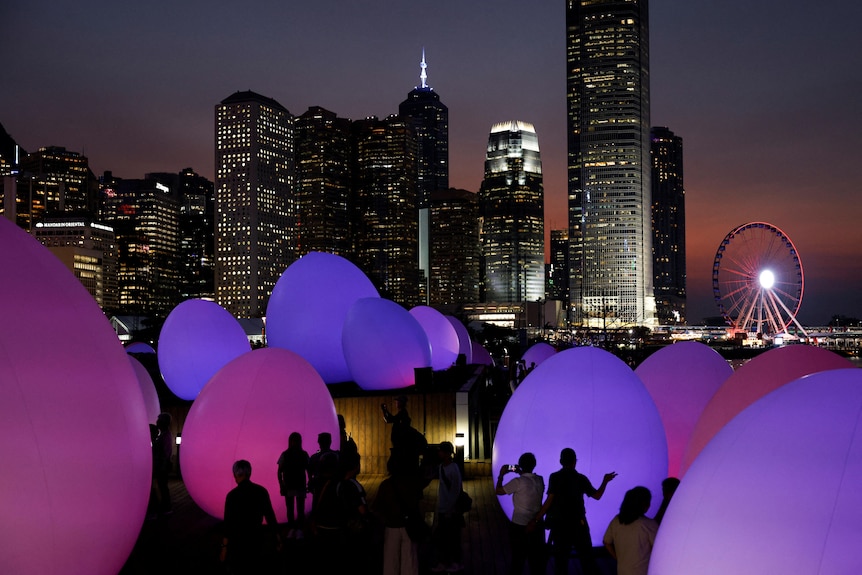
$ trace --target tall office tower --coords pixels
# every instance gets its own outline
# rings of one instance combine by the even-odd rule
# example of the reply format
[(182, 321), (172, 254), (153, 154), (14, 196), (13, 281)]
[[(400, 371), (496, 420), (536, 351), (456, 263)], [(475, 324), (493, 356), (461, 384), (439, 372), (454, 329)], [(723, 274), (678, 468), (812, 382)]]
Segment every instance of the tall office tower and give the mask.
[(372, 117), (353, 123), (354, 139), (356, 148), (354, 172), (357, 208), (356, 262), (384, 296), (409, 308), (424, 302), (420, 270), (418, 266), (418, 236), (416, 176), (416, 137), (410, 123), (395, 115), (382, 120)]
[(478, 198), (476, 194), (465, 190), (451, 188), (444, 190), (437, 190), (431, 193), (430, 210), (430, 219), (432, 226), (430, 236), (430, 282), (429, 301), (430, 305), (456, 305), (479, 302), (479, 281), (480, 259)]
[(479, 194), (479, 206), (482, 222), (480, 235), (482, 247), (484, 296), (485, 302), (519, 302), (540, 300), (545, 297), (544, 244), (544, 200), (541, 161), (537, 135), (532, 124), (518, 121), (493, 124), (490, 133), (485, 164), (485, 174)]
[(96, 214), (98, 206), (98, 183), (89, 168), (87, 158), (79, 153), (69, 151), (62, 147), (41, 147), (38, 151), (29, 154), (21, 160), (17, 201), (17, 223), (22, 228), (32, 230), (35, 224), (47, 215), (73, 214), (81, 216), (92, 217)]
[(653, 285), (650, 208), (648, 1), (644, 0), (568, 0), (566, 14), (567, 36), (567, 102), (569, 221), (571, 277), (570, 293), (575, 323), (582, 326), (610, 326), (655, 325), (655, 299)]
[(332, 253), (348, 258), (352, 256), (351, 212), (354, 207), (351, 188), (351, 144), (350, 135), (351, 121), (320, 107), (310, 107), (305, 113), (295, 119), (296, 167), (296, 196), (298, 241), (298, 255), (302, 256), (312, 251)]
[(293, 120), (289, 111), (276, 101), (250, 91), (234, 93), (216, 106), (216, 260), (215, 285), (217, 302), (238, 318), (262, 316), (275, 283), (289, 264), (296, 259), (294, 187), (294, 143)]
[(685, 231), (685, 195), (683, 173), (683, 140), (666, 127), (653, 127), (651, 131), (653, 259), (657, 320), (662, 325), (686, 323), (686, 254)]
[(114, 229), (117, 248), (118, 282), (118, 305), (124, 314), (164, 318), (180, 301), (178, 285), (179, 207), (176, 190), (171, 189), (168, 180), (150, 176), (143, 179), (117, 179), (106, 173), (103, 183), (103, 215), (108, 225)]
[(550, 232), (550, 268), (547, 273), (548, 277), (547, 298), (551, 300), (562, 301), (565, 305), (569, 300), (569, 237), (567, 229), (557, 229)]
[(34, 225), (33, 235), (59, 259), (63, 262), (94, 298), (105, 314), (117, 313), (118, 305), (117, 246), (113, 229), (84, 217), (45, 217)]
[(0, 124), (0, 178), (0, 215), (12, 222), (17, 222), (17, 209), (16, 205), (18, 185), (18, 177), (20, 161), (22, 157), (26, 156), (26, 152), (18, 146), (17, 142), (8, 134), (2, 124)]

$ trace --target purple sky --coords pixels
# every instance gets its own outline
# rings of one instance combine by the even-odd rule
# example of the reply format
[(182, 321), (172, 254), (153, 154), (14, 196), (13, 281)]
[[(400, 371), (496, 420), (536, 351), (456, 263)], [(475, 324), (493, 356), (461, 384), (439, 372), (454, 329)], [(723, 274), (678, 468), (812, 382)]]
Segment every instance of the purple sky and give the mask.
[[(429, 82), (450, 109), (451, 185), (477, 192), (483, 173), (484, 149), (491, 124), (516, 118), (536, 125), (543, 159), (548, 227), (566, 227), (564, 1), (445, 1), (437, 2), (309, 0), (239, 2), (189, 0), (135, 3), (100, 0), (60, 3), (38, 0), (11, 0), (0, 3), (0, 52), (4, 66), (0, 95), (0, 121), (26, 150), (54, 144), (86, 154), (95, 173), (111, 169), (118, 177), (135, 178), (151, 171), (176, 171), (189, 166), (209, 178), (214, 178), (214, 105), (235, 91), (250, 89), (277, 100), (296, 115), (317, 104), (348, 118), (392, 114), (418, 80), (421, 49), (427, 53)], [(862, 89), (862, 4), (836, 1), (726, 0), (722, 2), (654, 0), (651, 4), (651, 80), (652, 124), (666, 126), (684, 138), (687, 200), (689, 320), (718, 313), (711, 296), (711, 265), (717, 245), (732, 228), (749, 221), (767, 221), (784, 230), (797, 245), (807, 277), (800, 321), (808, 324), (825, 323), (833, 313), (862, 317), (862, 189), (862, 111), (859, 106)]]

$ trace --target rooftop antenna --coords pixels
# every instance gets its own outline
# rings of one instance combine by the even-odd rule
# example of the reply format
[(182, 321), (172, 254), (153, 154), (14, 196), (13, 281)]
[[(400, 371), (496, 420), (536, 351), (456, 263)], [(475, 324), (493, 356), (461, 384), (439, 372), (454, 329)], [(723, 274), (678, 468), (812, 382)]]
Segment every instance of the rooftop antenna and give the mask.
[(425, 59), (425, 51), (423, 46), (422, 53), (422, 59), (420, 65), (421, 71), (420, 76), (421, 84), (421, 88), (427, 88), (427, 82), (426, 84), (427, 76), (426, 70), (427, 66)]

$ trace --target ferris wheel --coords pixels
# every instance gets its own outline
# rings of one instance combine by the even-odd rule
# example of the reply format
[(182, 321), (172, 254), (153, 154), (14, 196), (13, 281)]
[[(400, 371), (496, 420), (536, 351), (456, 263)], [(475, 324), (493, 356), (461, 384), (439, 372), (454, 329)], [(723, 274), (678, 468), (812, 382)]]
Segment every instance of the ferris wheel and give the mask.
[(723, 317), (735, 331), (771, 335), (783, 333), (792, 322), (804, 333), (805, 331), (796, 319), (801, 304), (804, 286), (803, 268), (796, 248), (788, 236), (778, 228), (768, 223), (752, 222), (738, 227), (729, 233), (721, 243), (715, 256), (713, 267), (713, 288), (715, 300)]

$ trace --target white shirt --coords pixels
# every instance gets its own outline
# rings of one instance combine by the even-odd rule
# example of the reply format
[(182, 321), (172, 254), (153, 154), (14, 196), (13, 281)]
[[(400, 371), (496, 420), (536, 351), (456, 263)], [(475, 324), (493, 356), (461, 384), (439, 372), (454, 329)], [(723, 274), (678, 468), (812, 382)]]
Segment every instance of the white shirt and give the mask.
[(544, 489), (544, 481), (541, 476), (530, 473), (523, 473), (506, 483), (503, 488), (506, 493), (513, 495), (513, 501), (514, 507), (512, 517), (512, 522), (518, 525), (526, 525), (534, 518), (541, 508)]

